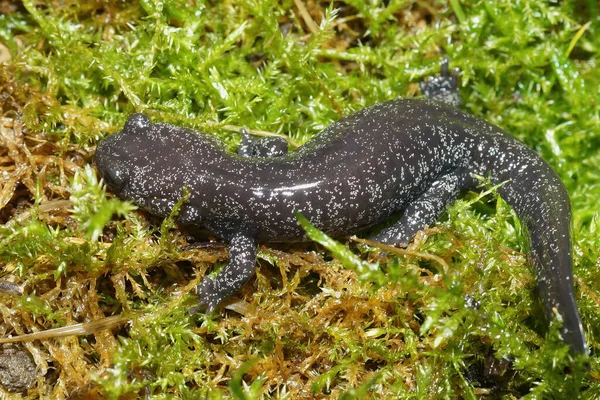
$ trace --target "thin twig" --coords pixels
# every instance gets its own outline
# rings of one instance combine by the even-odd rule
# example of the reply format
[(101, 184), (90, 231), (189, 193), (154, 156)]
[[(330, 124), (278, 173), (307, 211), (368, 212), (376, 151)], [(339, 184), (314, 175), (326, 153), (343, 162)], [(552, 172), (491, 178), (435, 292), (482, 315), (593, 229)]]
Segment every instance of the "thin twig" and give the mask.
[[(296, 141), (285, 135), (275, 133), (271, 132), (253, 129), (243, 128), (250, 134), (255, 136), (268, 137), (277, 137), (282, 138), (295, 148), (300, 146)], [(237, 132), (239, 133), (242, 127), (234, 125), (224, 125), (219, 128), (226, 130)]]
[(295, 5), (298, 9), (301, 16), (311, 32), (311, 33), (315, 34), (318, 33), (319, 29), (318, 25), (315, 22), (310, 15), (304, 4), (301, 0), (294, 0)]
[(35, 340), (44, 340), (52, 338), (63, 337), (75, 335), (77, 336), (88, 335), (103, 330), (111, 328), (121, 323), (129, 321), (129, 319), (120, 315), (117, 315), (90, 322), (81, 323), (63, 327), (45, 330), (43, 331), (7, 338), (0, 338), (0, 344), (6, 343), (32, 341)]
[(442, 266), (444, 273), (448, 273), (449, 267), (447, 263), (440, 257), (431, 254), (411, 251), (372, 241), (371, 240), (363, 239), (353, 236), (349, 238), (353, 241), (365, 244), (370, 246), (379, 248), (379, 249), (399, 255), (410, 256), (426, 259), (436, 262)]

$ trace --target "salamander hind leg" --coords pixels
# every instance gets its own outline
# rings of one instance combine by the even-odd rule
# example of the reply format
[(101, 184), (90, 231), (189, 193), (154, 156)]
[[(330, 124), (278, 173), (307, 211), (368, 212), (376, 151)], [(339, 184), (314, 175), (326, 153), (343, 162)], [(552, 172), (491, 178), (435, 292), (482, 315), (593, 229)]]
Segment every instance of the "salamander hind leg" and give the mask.
[(459, 168), (440, 177), (435, 181), (423, 192), (419, 198), (414, 201), (407, 207), (402, 216), (394, 225), (384, 229), (370, 239), (374, 241), (390, 245), (395, 245), (406, 246), (417, 232), (432, 224), (442, 213), (448, 205), (455, 201), (461, 191), (466, 188), (466, 183), (470, 176), (465, 168)]
[(255, 269), (257, 241), (253, 236), (242, 232), (239, 232), (231, 238), (229, 245), (229, 264), (214, 278), (206, 277), (197, 288), (197, 292), (199, 296), (200, 306), (204, 305), (208, 306), (206, 312), (210, 313), (224, 300), (231, 295), (239, 290), (252, 275)]

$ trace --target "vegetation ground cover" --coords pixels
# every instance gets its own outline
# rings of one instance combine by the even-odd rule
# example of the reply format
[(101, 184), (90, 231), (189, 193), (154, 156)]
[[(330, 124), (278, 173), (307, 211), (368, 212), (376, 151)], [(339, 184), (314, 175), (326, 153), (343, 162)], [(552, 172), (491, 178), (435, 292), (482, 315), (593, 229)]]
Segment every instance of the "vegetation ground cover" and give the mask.
[[(3, 1), (0, 9), (0, 280), (17, 284), (0, 286), (0, 338), (85, 323), (83, 336), (50, 337), (22, 343), (36, 363), (38, 379), (25, 394), (1, 392), (6, 398), (139, 398), (369, 398), (541, 398), (600, 398), (600, 110), (600, 14), (596, 1), (391, 1), (249, 0), (229, 1), (175, 0), (153, 1)], [(97, 141), (121, 128), (128, 115), (142, 111), (151, 118), (212, 133), (234, 149), (240, 139), (239, 128), (284, 135), (299, 145), (339, 118), (368, 105), (391, 98), (418, 96), (418, 81), (437, 72), (443, 54), (460, 70), (464, 109), (507, 130), (541, 154), (561, 176), (572, 198), (576, 296), (591, 351), (589, 361), (573, 360), (558, 335), (559, 320), (548, 325), (536, 293), (535, 277), (526, 259), (526, 236), (511, 209), (486, 185), (456, 202), (436, 225), (419, 234), (404, 254), (382, 256), (355, 242), (333, 243), (306, 225), (315, 239), (322, 244), (260, 246), (257, 274), (222, 312), (210, 315), (187, 313), (195, 300), (193, 289), (204, 275), (228, 261), (224, 246), (188, 249), (188, 236), (196, 234), (174, 224), (172, 217), (162, 222), (114, 197), (102, 185), (90, 165)]]

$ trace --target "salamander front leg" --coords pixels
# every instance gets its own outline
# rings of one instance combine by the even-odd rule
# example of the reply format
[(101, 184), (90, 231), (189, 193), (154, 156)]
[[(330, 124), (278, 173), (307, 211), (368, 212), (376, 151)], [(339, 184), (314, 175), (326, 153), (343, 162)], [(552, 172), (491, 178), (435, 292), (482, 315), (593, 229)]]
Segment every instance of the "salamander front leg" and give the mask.
[(448, 205), (455, 201), (459, 194), (465, 187), (465, 182), (470, 176), (464, 168), (459, 168), (450, 173), (442, 176), (437, 180), (417, 199), (405, 210), (401, 218), (393, 225), (384, 229), (370, 239), (374, 241), (390, 245), (397, 245), (406, 246), (417, 232), (436, 221)]
[(248, 157), (270, 158), (277, 157), (287, 154), (288, 150), (288, 145), (285, 139), (278, 137), (265, 137), (256, 139), (251, 137), (246, 129), (242, 128), (240, 132), (243, 135), (242, 140), (238, 148), (238, 154)]
[(239, 290), (255, 271), (257, 241), (253, 236), (243, 232), (239, 232), (230, 239), (229, 246), (229, 264), (214, 278), (206, 277), (197, 288), (197, 292), (200, 298), (200, 305), (207, 305), (207, 313), (211, 312), (225, 299)]
[(462, 102), (458, 88), (460, 71), (457, 69), (450, 71), (449, 66), (449, 59), (446, 55), (441, 62), (441, 71), (439, 76), (435, 77), (431, 77), (427, 80), (419, 84), (421, 90), (426, 97), (433, 100), (449, 104), (456, 107), (460, 106)]

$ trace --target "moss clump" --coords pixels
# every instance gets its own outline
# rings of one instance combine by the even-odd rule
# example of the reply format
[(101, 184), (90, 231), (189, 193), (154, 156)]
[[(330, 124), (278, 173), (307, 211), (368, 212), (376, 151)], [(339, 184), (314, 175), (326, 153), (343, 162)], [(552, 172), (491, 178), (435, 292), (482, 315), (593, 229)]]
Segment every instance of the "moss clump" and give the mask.
[[(443, 2), (265, 1), (214, 2), (178, 0), (127, 2), (34, 1), (0, 2), (0, 220), (0, 280), (15, 283), (0, 285), (0, 336), (19, 335), (122, 315), (131, 323), (88, 326), (87, 335), (37, 340), (25, 344), (38, 367), (39, 378), (25, 398), (78, 396), (182, 398), (399, 398), (599, 397), (600, 279), (600, 216), (600, 98), (598, 5), (590, 0), (554, 2), (524, 1)], [(120, 128), (129, 114), (141, 111), (158, 120), (208, 131), (233, 146), (240, 140), (239, 127), (287, 136), (300, 144), (335, 120), (369, 104), (417, 93), (417, 82), (436, 72), (443, 52), (462, 70), (462, 95), (467, 110), (508, 130), (540, 153), (557, 171), (569, 190), (573, 204), (576, 295), (591, 350), (590, 371), (580, 361), (573, 363), (558, 336), (558, 322), (547, 325), (535, 289), (535, 280), (524, 256), (524, 235), (512, 211), (496, 196), (471, 194), (455, 203), (440, 222), (418, 236), (405, 253), (385, 255), (350, 241), (341, 248), (312, 231), (322, 246), (261, 246), (257, 274), (221, 313), (211, 316), (186, 313), (194, 303), (193, 289), (205, 273), (227, 261), (223, 246), (188, 249), (185, 232), (168, 220), (162, 223), (108, 194), (88, 167), (97, 141)]]

